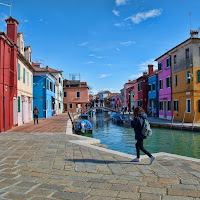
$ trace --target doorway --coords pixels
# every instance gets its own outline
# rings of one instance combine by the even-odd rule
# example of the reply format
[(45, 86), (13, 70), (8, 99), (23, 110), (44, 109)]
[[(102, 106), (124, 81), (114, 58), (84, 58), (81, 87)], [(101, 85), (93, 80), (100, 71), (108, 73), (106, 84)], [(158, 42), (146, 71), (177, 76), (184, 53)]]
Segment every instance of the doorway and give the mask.
[(164, 101), (164, 118), (167, 118), (167, 101)]

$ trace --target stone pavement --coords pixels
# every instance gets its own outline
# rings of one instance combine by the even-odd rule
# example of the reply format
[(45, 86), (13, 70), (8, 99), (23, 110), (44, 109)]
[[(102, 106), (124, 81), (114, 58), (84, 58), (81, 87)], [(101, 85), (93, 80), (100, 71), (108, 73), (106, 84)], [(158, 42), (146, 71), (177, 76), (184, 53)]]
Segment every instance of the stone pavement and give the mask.
[[(129, 158), (112, 153), (100, 150), (102, 148), (92, 148), (92, 145), (81, 145), (70, 141), (79, 141), (83, 138), (72, 135), (67, 135), (66, 132), (48, 133), (37, 133), (23, 133), (26, 129), (22, 129), (22, 133), (4, 133), (0, 134), (0, 199), (4, 199), (23, 200), (25, 199), (36, 200), (59, 199), (94, 200), (145, 199), (180, 200), (200, 199), (200, 160), (193, 161), (169, 156), (162, 157), (158, 155), (156, 160), (152, 165), (148, 165), (150, 159), (143, 159), (141, 163), (131, 163)], [(64, 114), (63, 118), (67, 119)]]

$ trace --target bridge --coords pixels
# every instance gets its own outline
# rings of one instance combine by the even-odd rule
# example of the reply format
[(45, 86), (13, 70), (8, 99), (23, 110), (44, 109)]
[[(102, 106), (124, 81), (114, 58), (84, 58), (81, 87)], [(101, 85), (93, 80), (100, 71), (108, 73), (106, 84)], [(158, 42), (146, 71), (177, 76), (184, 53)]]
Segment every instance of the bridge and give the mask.
[(115, 110), (111, 108), (100, 106), (98, 107), (94, 107), (90, 108), (83, 112), (86, 113), (87, 113), (93, 110), (100, 109), (109, 111), (117, 113), (122, 113), (119, 111)]

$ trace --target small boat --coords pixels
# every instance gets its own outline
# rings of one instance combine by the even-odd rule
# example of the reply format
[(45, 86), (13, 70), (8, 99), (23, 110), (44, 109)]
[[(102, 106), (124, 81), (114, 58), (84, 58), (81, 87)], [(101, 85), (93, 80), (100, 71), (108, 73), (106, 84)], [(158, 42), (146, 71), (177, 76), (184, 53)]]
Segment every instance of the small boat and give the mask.
[(78, 120), (74, 123), (76, 123), (75, 128), (75, 133), (80, 134), (92, 134), (93, 128), (92, 123), (88, 120), (81, 119), (79, 120)]
[(115, 113), (117, 114), (111, 115), (111, 119), (116, 123), (124, 123), (122, 122), (126, 120), (124, 116), (120, 114), (119, 114)]

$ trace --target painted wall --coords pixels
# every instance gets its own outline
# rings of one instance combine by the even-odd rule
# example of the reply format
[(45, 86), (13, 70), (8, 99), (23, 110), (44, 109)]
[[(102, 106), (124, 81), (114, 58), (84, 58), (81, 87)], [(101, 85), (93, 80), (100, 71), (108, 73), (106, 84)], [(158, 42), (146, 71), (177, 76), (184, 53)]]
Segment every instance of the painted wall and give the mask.
[[(166, 56), (161, 58), (158, 60), (158, 63), (161, 63), (162, 61), (162, 70), (159, 70), (158, 73), (158, 86), (159, 84), (159, 80), (163, 79), (163, 89), (159, 89), (159, 102), (163, 102), (163, 111), (159, 110), (159, 118), (164, 118), (164, 101), (170, 101), (172, 100), (171, 87), (167, 88), (166, 87), (166, 79), (167, 77), (171, 77), (171, 67), (170, 65), (167, 69), (166, 64), (166, 60), (171, 57), (170, 56)], [(172, 120), (172, 103), (171, 105), (171, 111), (166, 111), (166, 119)]]

